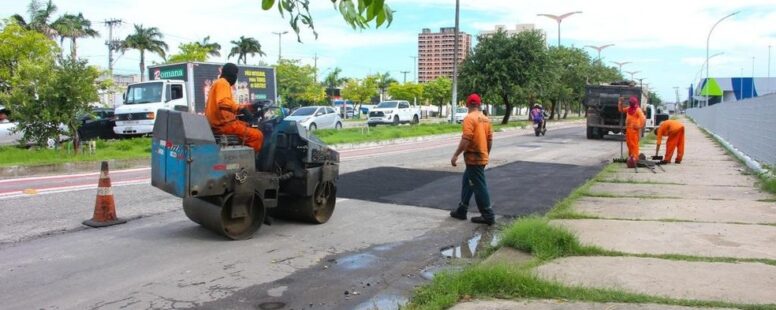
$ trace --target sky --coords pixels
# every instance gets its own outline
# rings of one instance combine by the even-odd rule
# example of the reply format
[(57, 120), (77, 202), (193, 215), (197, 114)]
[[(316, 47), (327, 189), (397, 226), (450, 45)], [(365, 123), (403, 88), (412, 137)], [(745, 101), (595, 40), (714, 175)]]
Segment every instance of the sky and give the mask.
[[(558, 15), (572, 11), (583, 11), (563, 21), (561, 25), (561, 45), (580, 47), (592, 45), (616, 44), (602, 51), (602, 61), (610, 65), (612, 61), (631, 62), (623, 67), (623, 71), (639, 71), (634, 77), (641, 78), (666, 101), (671, 102), (676, 98), (674, 87), (679, 87), (680, 100), (686, 99), (688, 86), (704, 75), (699, 73), (706, 56), (706, 39), (712, 26), (718, 19), (736, 11), (740, 13), (720, 23), (713, 32), (710, 41), (710, 54), (723, 53), (710, 61), (710, 77), (747, 76), (764, 77), (768, 75), (769, 44), (776, 47), (776, 0), (689, 0), (675, 1), (661, 0), (634, 2), (599, 0), (578, 1), (564, 0), (532, 1), (506, 0), (462, 0), (460, 11), (460, 30), (473, 35), (500, 24), (512, 29), (515, 24), (533, 24), (546, 33), (548, 45), (557, 45), (557, 22), (536, 15), (542, 13)], [(133, 24), (158, 27), (170, 47), (169, 54), (177, 53), (179, 44), (200, 40), (206, 36), (222, 45), (221, 57), (208, 59), (215, 62), (224, 62), (231, 46), (230, 41), (245, 36), (258, 38), (266, 57), (249, 57), (248, 63), (266, 62), (272, 64), (278, 60), (278, 36), (271, 33), (289, 31), (281, 39), (283, 58), (297, 59), (306, 64), (318, 64), (320, 79), (336, 67), (342, 68), (344, 76), (355, 77), (386, 71), (399, 81), (405, 80), (402, 71), (410, 71), (406, 78), (410, 82), (416, 77), (413, 56), (417, 56), (417, 37), (422, 28), (437, 29), (454, 25), (455, 0), (385, 0), (395, 11), (392, 26), (353, 31), (342, 19), (329, 0), (311, 0), (311, 10), (319, 37), (315, 39), (310, 31), (303, 28), (300, 44), (286, 20), (274, 9), (262, 11), (258, 0), (182, 1), (140, 0), (127, 1), (111, 0), (53, 0), (59, 9), (55, 16), (66, 13), (82, 13), (102, 35), (98, 38), (79, 40), (78, 55), (94, 64), (107, 69), (107, 28), (100, 22), (117, 17), (124, 23), (114, 30), (114, 37), (122, 39), (132, 32)], [(136, 50), (117, 55), (114, 72), (121, 74), (139, 74), (139, 54)], [(27, 0), (0, 2), (0, 16), (19, 14), (27, 17)], [(146, 65), (163, 61), (159, 57), (146, 55)], [(776, 75), (776, 57), (771, 64), (771, 75)], [(597, 52), (586, 48), (593, 58)], [(69, 51), (67, 41), (64, 48)]]

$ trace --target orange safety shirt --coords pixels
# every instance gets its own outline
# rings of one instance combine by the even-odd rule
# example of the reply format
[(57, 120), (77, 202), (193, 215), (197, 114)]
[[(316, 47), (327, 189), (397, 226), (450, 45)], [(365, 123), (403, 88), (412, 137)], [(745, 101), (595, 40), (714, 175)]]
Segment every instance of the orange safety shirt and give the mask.
[(657, 145), (660, 145), (663, 136), (669, 136), (673, 135), (677, 133), (685, 126), (680, 122), (676, 120), (666, 120), (661, 123), (656, 132)]
[(480, 111), (475, 111), (467, 114), (463, 121), (462, 127), (463, 133), (462, 138), (470, 142), (468, 146), (464, 151), (464, 160), (467, 165), (487, 165), (489, 158), (488, 144), (492, 142), (493, 134), (491, 123), (489, 118)]
[(241, 106), (233, 100), (231, 87), (226, 79), (222, 78), (218, 78), (212, 85), (207, 98), (205, 109), (205, 114), (212, 128), (218, 128), (237, 120), (237, 113)]

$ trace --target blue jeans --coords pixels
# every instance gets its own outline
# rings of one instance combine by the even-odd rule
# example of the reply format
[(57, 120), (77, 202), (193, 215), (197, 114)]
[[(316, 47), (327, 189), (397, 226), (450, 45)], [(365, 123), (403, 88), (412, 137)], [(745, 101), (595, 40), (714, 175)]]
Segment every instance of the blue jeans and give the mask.
[(463, 175), (461, 196), (461, 200), (457, 209), (456, 213), (463, 215), (467, 213), (471, 198), (474, 194), (477, 206), (483, 218), (487, 220), (491, 220), (495, 218), (494, 212), (493, 212), (484, 172), (485, 166), (477, 165), (467, 165)]

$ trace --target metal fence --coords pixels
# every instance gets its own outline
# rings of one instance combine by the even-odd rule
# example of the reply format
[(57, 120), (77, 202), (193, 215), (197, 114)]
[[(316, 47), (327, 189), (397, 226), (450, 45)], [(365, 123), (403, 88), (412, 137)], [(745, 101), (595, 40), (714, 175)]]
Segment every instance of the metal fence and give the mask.
[(694, 120), (698, 125), (722, 138), (738, 150), (760, 163), (776, 167), (776, 94), (772, 94), (745, 100), (715, 104), (709, 107), (688, 109), (685, 113)]

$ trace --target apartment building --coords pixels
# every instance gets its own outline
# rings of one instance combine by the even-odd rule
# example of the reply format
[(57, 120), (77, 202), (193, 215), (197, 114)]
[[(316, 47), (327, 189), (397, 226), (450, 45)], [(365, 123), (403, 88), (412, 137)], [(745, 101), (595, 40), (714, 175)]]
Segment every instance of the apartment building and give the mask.
[[(433, 32), (428, 28), (424, 28), (418, 36), (418, 82), (423, 83), (432, 80), (440, 76), (446, 76), (452, 79), (454, 59), (454, 49), (455, 27), (442, 27), (439, 32)], [(462, 62), (466, 57), (471, 47), (471, 35), (464, 32), (459, 32), (459, 42), (458, 63)]]

